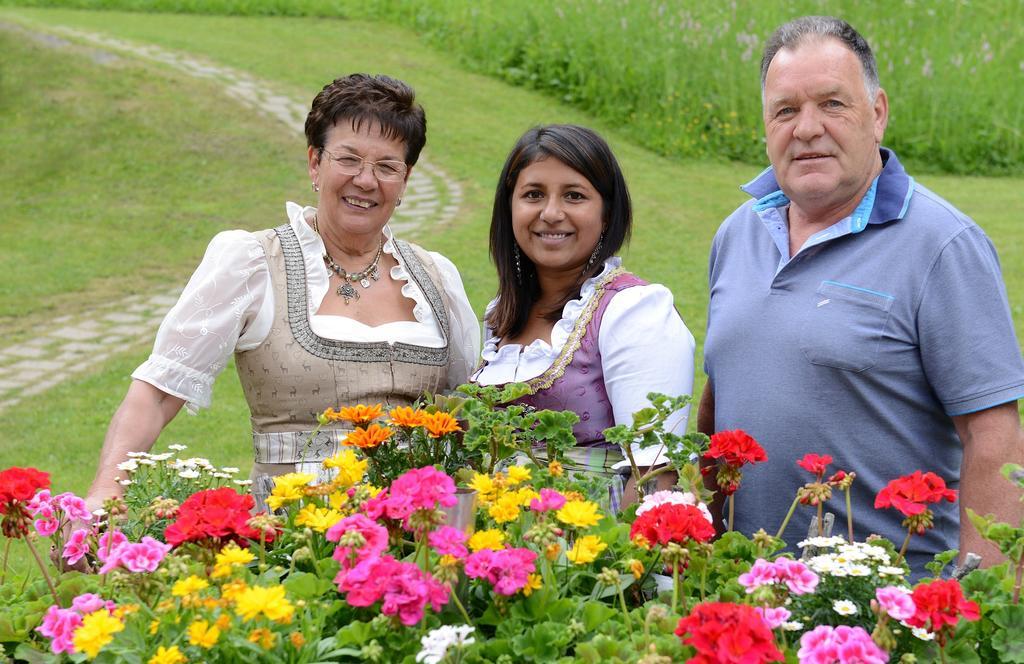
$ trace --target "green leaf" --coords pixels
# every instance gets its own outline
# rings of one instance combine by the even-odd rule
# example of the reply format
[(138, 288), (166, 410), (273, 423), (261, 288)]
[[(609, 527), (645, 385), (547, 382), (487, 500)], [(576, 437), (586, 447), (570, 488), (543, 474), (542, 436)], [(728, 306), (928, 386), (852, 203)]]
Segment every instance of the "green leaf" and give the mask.
[(589, 601), (584, 603), (582, 611), (582, 621), (588, 633), (593, 631), (599, 626), (617, 614), (616, 610), (601, 602), (595, 601)]
[(288, 594), (297, 598), (307, 600), (313, 599), (331, 590), (333, 585), (329, 580), (321, 578), (314, 574), (302, 572), (293, 572), (282, 584), (285, 588)]
[(1024, 664), (1024, 605), (1002, 605), (987, 615), (997, 627), (991, 639), (991, 645), (1000, 655), (1000, 662), (1019, 664)]

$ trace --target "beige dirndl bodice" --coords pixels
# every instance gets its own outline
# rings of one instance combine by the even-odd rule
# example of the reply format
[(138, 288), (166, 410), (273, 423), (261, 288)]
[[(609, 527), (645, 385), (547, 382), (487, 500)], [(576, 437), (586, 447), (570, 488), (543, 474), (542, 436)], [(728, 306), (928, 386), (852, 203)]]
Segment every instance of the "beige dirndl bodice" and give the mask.
[(274, 296), (274, 322), (268, 338), (256, 349), (235, 353), (237, 370), (251, 413), (254, 453), (252, 492), (260, 509), (266, 509), (265, 500), (273, 486), (273, 476), (290, 472), (310, 472), (323, 481), (330, 479), (320, 462), (335, 455), (350, 428), (341, 423), (326, 425), (311, 439), (319, 414), (330, 407), (383, 403), (386, 408), (408, 405), (425, 392), (439, 392), (447, 387), (448, 364), (451, 360), (449, 310), (441, 278), (429, 254), (417, 246), (398, 240), (392, 240), (409, 276), (421, 288), (443, 334), (445, 345), (438, 348), (383, 342), (350, 342), (321, 338), (314, 333), (309, 324), (305, 267), (298, 239), (290, 225), (286, 224), (257, 234), (267, 257)]

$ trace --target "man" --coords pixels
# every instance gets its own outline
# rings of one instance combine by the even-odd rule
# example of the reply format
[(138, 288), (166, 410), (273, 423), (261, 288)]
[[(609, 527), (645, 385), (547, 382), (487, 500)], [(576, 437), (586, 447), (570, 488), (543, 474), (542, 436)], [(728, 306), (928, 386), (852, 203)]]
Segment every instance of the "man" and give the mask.
[[(1018, 524), (1022, 509), (998, 471), (1004, 462), (1023, 460), (1017, 400), (1024, 395), (1024, 370), (995, 250), (980, 228), (962, 213), (908, 176), (892, 151), (880, 147), (890, 110), (869, 45), (850, 25), (836, 18), (804, 17), (780, 27), (767, 43), (761, 71), (768, 168), (742, 189), (755, 198), (735, 211), (718, 230), (710, 254), (710, 292), (705, 367), (709, 379), (699, 408), (698, 427), (705, 432), (743, 428), (767, 449), (768, 462), (746, 470), (735, 504), (737, 530), (749, 534), (761, 527), (773, 533), (780, 525), (797, 488), (813, 478), (795, 464), (806, 452), (833, 455), (833, 469), (855, 471), (853, 512), (858, 540), (876, 532), (900, 544), (906, 533), (896, 510), (873, 510), (874, 495), (889, 481), (918, 469), (937, 473), (959, 492), (959, 504), (934, 504), (935, 526), (924, 536), (911, 538), (909, 560), (915, 572), (938, 551), (953, 548), (980, 553), (991, 564), (998, 556), (966, 521), (965, 506)], [(785, 532), (790, 545), (805, 536), (812, 510), (804, 507)], [(844, 501), (834, 498), (827, 507), (845, 525)]]

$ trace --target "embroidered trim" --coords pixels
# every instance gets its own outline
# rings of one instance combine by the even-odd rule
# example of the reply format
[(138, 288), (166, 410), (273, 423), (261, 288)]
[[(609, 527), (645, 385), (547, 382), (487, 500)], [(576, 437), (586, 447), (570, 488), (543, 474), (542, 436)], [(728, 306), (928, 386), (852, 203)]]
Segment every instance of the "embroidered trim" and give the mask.
[(595, 292), (577, 319), (573, 329), (566, 341), (561, 352), (550, 367), (540, 375), (525, 382), (530, 388), (532, 394), (550, 388), (556, 380), (562, 377), (566, 369), (572, 361), (575, 353), (579, 348), (583, 338), (592, 318), (604, 295), (606, 286), (615, 278), (623, 274), (628, 274), (621, 266), (610, 271), (602, 281), (595, 285)]
[(445, 343), (441, 348), (430, 348), (399, 342), (392, 344), (385, 342), (349, 342), (323, 338), (313, 332), (309, 324), (305, 265), (298, 238), (290, 224), (286, 223), (274, 229), (281, 243), (285, 265), (287, 310), (288, 319), (293, 337), (307, 352), (322, 359), (363, 363), (396, 361), (433, 366), (446, 366), (449, 361), (449, 348), (450, 342), (449, 321), (436, 286), (408, 243), (396, 240), (395, 245), (406, 264), (406, 271), (422, 290), (441, 328)]

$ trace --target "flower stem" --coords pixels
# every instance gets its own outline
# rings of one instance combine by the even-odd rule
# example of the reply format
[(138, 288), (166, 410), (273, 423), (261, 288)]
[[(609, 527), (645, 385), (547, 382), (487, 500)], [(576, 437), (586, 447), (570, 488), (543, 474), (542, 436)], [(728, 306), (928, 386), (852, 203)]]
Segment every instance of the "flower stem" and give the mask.
[(823, 503), (819, 502), (817, 506), (817, 536), (822, 537), (824, 536), (823, 529)]
[(732, 533), (734, 526), (734, 494), (729, 494), (728, 511), (728, 531)]
[(671, 609), (673, 614), (675, 614), (677, 609), (679, 584), (678, 577), (678, 563), (673, 561), (673, 593)]
[(29, 549), (30, 552), (37, 563), (54, 600), (55, 604), (59, 605), (60, 601), (56, 592), (56, 590), (43, 562), (35, 548), (31, 543), (31, 539), (27, 534), (24, 540)]
[(13, 538), (7, 538), (4, 551), (2, 571), (0, 571), (0, 586), (4, 585), (8, 568), (9, 553)]
[(910, 540), (913, 533), (913, 531), (908, 528), (908, 532), (898, 553), (897, 562), (901, 562), (904, 558), (909, 545)]
[(704, 559), (704, 565), (701, 574), (701, 579), (700, 592), (701, 602), (704, 602), (706, 599), (706, 594), (705, 592), (707, 575), (708, 569), (710, 565), (710, 556)]
[(799, 501), (799, 496), (797, 496), (792, 503), (784, 519), (784, 520), (775, 536), (776, 539), (782, 539), (782, 536), (790, 520), (794, 513)]
[(1017, 561), (1015, 582), (1013, 594), (1012, 603), (1015, 605), (1019, 604), (1022, 587), (1022, 577), (1024, 577), (1024, 554), (1022, 554), (1020, 559)]
[(847, 516), (848, 526), (848, 540), (851, 544), (854, 542), (853, 519), (851, 497), (851, 488), (847, 487), (845, 490), (845, 499)]
[(940, 659), (942, 663), (943, 664), (948, 664), (948, 662), (945, 651), (944, 645), (940, 645), (939, 649), (940, 655)]
[(450, 590), (450, 597), (451, 597), (467, 625), (474, 626), (464, 606), (458, 596), (455, 588), (449, 586)]
[(619, 598), (621, 603), (622, 609), (625, 619), (625, 623), (630, 634), (632, 637), (633, 631), (632, 624), (621, 583), (617, 583), (616, 585)]

